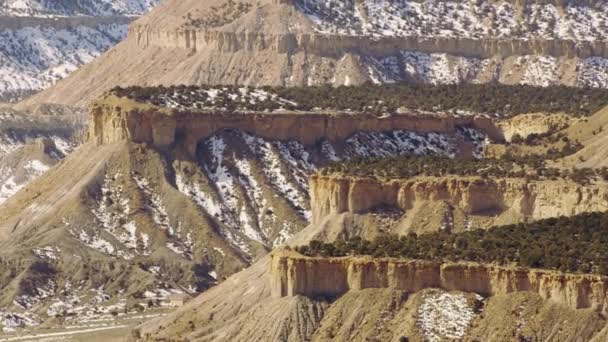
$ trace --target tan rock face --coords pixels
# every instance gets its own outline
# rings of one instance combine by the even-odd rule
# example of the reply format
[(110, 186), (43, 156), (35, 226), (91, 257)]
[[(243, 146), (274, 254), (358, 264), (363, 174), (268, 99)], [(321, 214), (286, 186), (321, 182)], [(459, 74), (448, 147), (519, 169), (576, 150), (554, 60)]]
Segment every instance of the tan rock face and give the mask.
[(440, 288), (450, 291), (474, 292), (486, 296), (491, 296), (521, 291), (535, 292), (545, 299), (573, 308), (605, 308), (608, 285), (608, 277), (589, 275), (564, 274), (551, 271), (462, 262), (458, 263), (392, 259), (387, 258), (375, 259), (368, 257), (316, 258), (305, 257), (294, 252), (278, 251), (272, 254), (271, 269), (271, 286), (273, 296), (280, 297), (302, 295), (311, 297), (326, 296), (339, 296), (350, 290), (358, 290), (370, 288), (388, 288), (411, 292), (416, 292), (426, 288)]
[(152, 45), (165, 48), (186, 48), (195, 52), (209, 50), (232, 53), (243, 50), (248, 51), (260, 51), (267, 50), (283, 54), (290, 54), (305, 51), (316, 54), (341, 55), (353, 51), (368, 56), (385, 56), (407, 50), (411, 50), (429, 53), (444, 53), (461, 56), (480, 58), (506, 57), (528, 55), (545, 55), (571, 58), (608, 57), (608, 46), (605, 41), (579, 42), (564, 40), (542, 40), (497, 39), (493, 38), (479, 39), (460, 37), (384, 37), (371, 40), (367, 37), (309, 33), (294, 34), (286, 33), (231, 32), (216, 30), (177, 29), (168, 31), (143, 25), (132, 25), (129, 35), (136, 38), (137, 44), (144, 49)]
[(519, 115), (510, 119), (500, 121), (497, 125), (499, 126), (504, 136), (506, 141), (511, 141), (512, 137), (517, 134), (524, 138), (532, 134), (542, 134), (556, 132), (566, 128), (576, 120), (565, 114), (561, 114), (549, 115), (541, 113), (537, 113), (535, 114), (531, 114)]
[(602, 184), (583, 186), (568, 180), (527, 181), (523, 179), (485, 179), (478, 177), (418, 177), (410, 179), (383, 181), (367, 178), (361, 178), (333, 175), (327, 176), (313, 175), (310, 180), (310, 190), (313, 218), (313, 223), (319, 223), (325, 216), (348, 212), (358, 214), (366, 213), (377, 207), (388, 206), (403, 210), (405, 214), (422, 203), (428, 204), (445, 202), (471, 216), (484, 216), (492, 219), (479, 224), (484, 228), (500, 220), (501, 224), (521, 222), (528, 219), (536, 220), (545, 218), (574, 215), (585, 212), (602, 211), (607, 209), (608, 191)]
[(223, 129), (238, 129), (263, 138), (286, 140), (296, 140), (306, 145), (311, 145), (323, 138), (333, 141), (343, 140), (358, 132), (379, 132), (397, 130), (405, 130), (422, 133), (434, 132), (439, 133), (456, 133), (459, 126), (466, 126), (480, 129), (485, 132), (493, 139), (503, 139), (491, 119), (471, 116), (457, 118), (445, 116), (395, 115), (384, 117), (366, 114), (286, 113), (228, 113), (206, 112), (173, 112), (155, 107), (136, 104), (127, 100), (110, 97), (100, 100), (92, 109), (93, 120), (89, 132), (89, 140), (102, 144), (128, 140), (139, 143), (147, 143), (160, 147), (171, 145), (177, 141), (184, 143), (190, 153), (194, 154), (198, 142)]

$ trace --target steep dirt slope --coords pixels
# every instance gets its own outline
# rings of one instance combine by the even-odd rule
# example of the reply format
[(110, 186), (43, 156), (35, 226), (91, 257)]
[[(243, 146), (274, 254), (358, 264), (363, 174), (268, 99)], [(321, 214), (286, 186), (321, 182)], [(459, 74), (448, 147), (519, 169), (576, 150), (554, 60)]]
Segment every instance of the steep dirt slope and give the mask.
[(564, 165), (569, 166), (575, 165), (579, 167), (608, 167), (607, 157), (608, 151), (606, 148), (606, 142), (608, 138), (608, 106), (583, 122), (572, 126), (568, 130), (568, 135), (571, 139), (580, 141), (585, 147), (580, 151), (574, 155), (566, 158), (563, 162)]
[(127, 308), (127, 298), (161, 298), (173, 293), (202, 291), (223, 274), (232, 273), (248, 264), (247, 256), (236, 250), (217, 232), (215, 223), (167, 181), (162, 159), (157, 153), (126, 144), (101, 146), (85, 145), (50, 171), (35, 180), (5, 203), (1, 208), (3, 258), (2, 277), (2, 305), (4, 310), (35, 313), (37, 322), (77, 312), (89, 317), (98, 314), (97, 310), (90, 311), (93, 306), (112, 307), (118, 310), (133, 309), (131, 302)]

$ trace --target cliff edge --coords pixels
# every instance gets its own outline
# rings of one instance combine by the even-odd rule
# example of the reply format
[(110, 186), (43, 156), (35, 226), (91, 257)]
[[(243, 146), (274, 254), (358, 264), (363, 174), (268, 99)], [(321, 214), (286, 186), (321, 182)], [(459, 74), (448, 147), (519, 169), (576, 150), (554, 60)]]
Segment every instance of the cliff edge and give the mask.
[(280, 250), (271, 253), (271, 289), (274, 297), (294, 296), (301, 295), (311, 297), (338, 297), (351, 290), (360, 290), (370, 288), (387, 288), (410, 292), (416, 292), (428, 288), (440, 288), (450, 291), (474, 292), (484, 296), (492, 296), (521, 291), (529, 291), (537, 293), (544, 299), (578, 309), (592, 307), (606, 311), (606, 293), (608, 289), (608, 277), (584, 274), (564, 274), (552, 271), (480, 264), (467, 262), (433, 262), (429, 261), (363, 257), (326, 258), (306, 257), (291, 251)]

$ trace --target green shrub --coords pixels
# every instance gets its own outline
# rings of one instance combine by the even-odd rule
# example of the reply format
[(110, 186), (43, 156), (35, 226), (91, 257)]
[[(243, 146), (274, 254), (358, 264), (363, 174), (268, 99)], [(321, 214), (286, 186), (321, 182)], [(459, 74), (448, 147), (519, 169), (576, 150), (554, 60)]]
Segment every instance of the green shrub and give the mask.
[(608, 213), (587, 213), (569, 217), (552, 218), (530, 223), (494, 227), (487, 230), (477, 229), (460, 233), (452, 234), (441, 232), (419, 235), (410, 234), (406, 236), (382, 235), (372, 241), (364, 240), (358, 237), (346, 240), (339, 240), (333, 243), (323, 243), (319, 241), (313, 241), (308, 245), (295, 248), (299, 253), (310, 256), (337, 257), (351, 255), (370, 255), (376, 257), (391, 257), (441, 261), (472, 261), (485, 263), (514, 264), (519, 266), (559, 270), (565, 272), (578, 272), (608, 275)]
[[(230, 98), (229, 94), (238, 94), (242, 86), (199, 86), (141, 87), (135, 86), (126, 88), (116, 87), (109, 92), (115, 95), (128, 97), (139, 101), (162, 105), (165, 97), (171, 95), (187, 105), (217, 107), (223, 105), (227, 108), (257, 111), (274, 110), (279, 108), (308, 111), (316, 108), (374, 113), (390, 113), (402, 108), (432, 112), (443, 112), (458, 115), (459, 111), (497, 115), (505, 117), (532, 112), (556, 113), (565, 112), (575, 116), (587, 116), (596, 112), (608, 104), (608, 90), (591, 88), (572, 88), (563, 86), (535, 87), (526, 85), (478, 84), (444, 85), (415, 85), (400, 83), (394, 84), (331, 87), (327, 85), (310, 87), (264, 87), (263, 89), (295, 104), (281, 103), (270, 99), (253, 101), (241, 101)], [(213, 102), (202, 90), (213, 89), (225, 89)]]

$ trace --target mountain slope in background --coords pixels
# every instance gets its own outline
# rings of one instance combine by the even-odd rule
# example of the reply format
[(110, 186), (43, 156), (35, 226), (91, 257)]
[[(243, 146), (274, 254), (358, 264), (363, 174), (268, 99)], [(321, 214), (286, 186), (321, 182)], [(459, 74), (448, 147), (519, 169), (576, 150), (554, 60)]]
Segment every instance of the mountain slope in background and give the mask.
[(22, 108), (41, 103), (56, 103), (82, 106), (103, 92), (117, 85), (228, 84), (292, 86), (321, 84), (346, 85), (403, 81), (414, 83), (446, 84), (498, 82), (508, 84), (527, 84), (545, 86), (561, 84), (582, 87), (608, 87), (608, 50), (605, 38), (608, 7), (595, 2), (550, 4), (543, 1), (464, 2), (432, 1), (394, 1), (228, 0), (199, 1), (189, 0), (168, 0), (132, 25), (127, 39), (110, 52), (51, 89), (25, 102)]
[(79, 1), (71, 0), (2, 0), (0, 3), (0, 15), (24, 17), (51, 17), (74, 16), (110, 16), (115, 15), (138, 16), (144, 13), (157, 4), (160, 0), (83, 0)]
[(17, 192), (30, 181), (42, 174), (70, 153), (80, 143), (81, 131), (84, 127), (85, 116), (83, 112), (63, 108), (44, 106), (31, 113), (25, 113), (6, 109), (0, 110), (0, 204), (4, 202)]
[(15, 101), (22, 97), (49, 87), (83, 65), (90, 62), (123, 39), (127, 35), (128, 25), (134, 17), (140, 16), (157, 4), (159, 0), (115, 1), (37, 1), (33, 0), (23, 1), (7, 0), (0, 3), (0, 101)]

